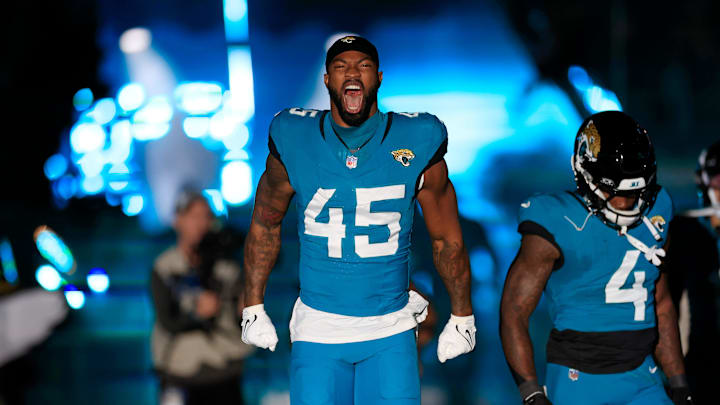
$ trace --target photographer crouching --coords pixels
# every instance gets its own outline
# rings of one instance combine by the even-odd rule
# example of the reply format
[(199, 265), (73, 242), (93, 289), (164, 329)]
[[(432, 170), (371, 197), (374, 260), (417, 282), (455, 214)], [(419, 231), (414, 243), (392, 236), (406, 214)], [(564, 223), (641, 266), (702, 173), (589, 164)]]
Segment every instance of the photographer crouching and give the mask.
[(177, 234), (177, 244), (166, 250), (155, 260), (151, 278), (151, 288), (156, 317), (151, 344), (153, 362), (161, 382), (160, 405), (227, 404), (243, 404), (240, 381), (243, 360), (253, 350), (242, 342), (238, 312), (242, 289), (239, 264), (231, 257), (242, 248), (241, 238), (228, 231), (215, 231), (214, 226), (217, 222), (204, 195), (193, 191), (181, 192), (176, 204), (173, 226)]

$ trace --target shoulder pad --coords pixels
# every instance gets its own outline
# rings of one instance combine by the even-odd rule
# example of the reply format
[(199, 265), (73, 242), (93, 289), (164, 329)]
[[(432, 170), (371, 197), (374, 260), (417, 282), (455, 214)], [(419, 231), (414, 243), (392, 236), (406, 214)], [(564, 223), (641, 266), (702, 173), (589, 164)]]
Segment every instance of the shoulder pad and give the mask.
[(529, 221), (536, 222), (552, 232), (552, 230), (559, 219), (564, 221), (563, 217), (566, 215), (572, 215), (574, 204), (581, 204), (573, 196), (567, 193), (537, 193), (525, 200), (520, 205), (518, 216), (518, 223), (525, 221)]
[(282, 148), (282, 139), (290, 135), (295, 135), (298, 131), (309, 130), (313, 130), (319, 127), (319, 121), (323, 114), (323, 110), (303, 109), (295, 107), (282, 110), (276, 113), (270, 125), (269, 135), (274, 141), (278, 148)]
[(410, 129), (409, 131), (413, 133), (417, 136), (421, 135), (423, 139), (427, 140), (431, 146), (435, 149), (447, 139), (448, 135), (447, 130), (443, 122), (434, 115), (426, 112), (416, 112), (410, 113), (404, 112), (394, 113), (394, 122), (399, 125)]
[(674, 215), (674, 205), (671, 197), (664, 187), (662, 187), (658, 192), (655, 202), (649, 214), (648, 215), (651, 219), (657, 216), (660, 216), (664, 222), (669, 223)]

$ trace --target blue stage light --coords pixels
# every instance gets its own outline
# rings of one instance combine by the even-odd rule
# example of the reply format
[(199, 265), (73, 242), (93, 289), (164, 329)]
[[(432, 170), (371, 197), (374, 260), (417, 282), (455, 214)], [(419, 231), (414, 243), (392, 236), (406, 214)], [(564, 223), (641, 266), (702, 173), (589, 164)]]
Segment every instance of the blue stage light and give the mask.
[(209, 203), (210, 208), (216, 216), (227, 216), (227, 208), (225, 205), (222, 195), (220, 191), (216, 189), (206, 189), (202, 192), (206, 197)]
[(248, 152), (244, 149), (232, 149), (234, 150), (229, 150), (223, 157), (223, 161), (242, 160), (246, 160), (246, 161), (250, 159), (250, 156)]
[(140, 108), (145, 101), (146, 95), (145, 91), (142, 85), (138, 83), (128, 83), (119, 90), (117, 97), (118, 104), (123, 112), (130, 112)]
[(64, 273), (70, 273), (74, 272), (76, 265), (75, 260), (69, 248), (59, 236), (50, 228), (44, 225), (35, 229), (33, 236), (35, 243), (40, 254), (60, 271)]
[(230, 135), (238, 124), (237, 119), (230, 113), (224, 109), (217, 112), (211, 116), (209, 124), (209, 135), (216, 140), (221, 140)]
[(120, 50), (127, 54), (140, 53), (148, 50), (152, 42), (152, 34), (147, 28), (141, 27), (136, 27), (127, 30), (120, 36), (119, 41)]
[(124, 213), (128, 216), (134, 216), (139, 214), (143, 210), (144, 206), (144, 199), (142, 195), (138, 194), (124, 196), (122, 202), (122, 208)]
[(227, 163), (221, 170), (221, 193), (226, 202), (231, 205), (238, 205), (247, 202), (250, 198), (252, 194), (252, 184), (251, 169), (248, 163), (244, 161), (238, 160)]
[(133, 138), (131, 130), (131, 123), (127, 120), (120, 120), (113, 124), (110, 135), (110, 145), (104, 152), (105, 159), (108, 163), (115, 164), (119, 164), (128, 160), (132, 154), (133, 148), (132, 142)]
[(217, 140), (210, 136), (205, 136), (200, 138), (199, 139), (203, 146), (207, 149), (211, 151), (221, 151), (224, 147), (223, 143), (221, 141)]
[(222, 105), (223, 99), (223, 90), (219, 84), (207, 82), (191, 82), (181, 84), (176, 88), (174, 93), (177, 105), (182, 110), (191, 115), (201, 115), (208, 114), (218, 109)]
[(53, 266), (45, 264), (38, 267), (35, 274), (36, 279), (39, 285), (46, 290), (50, 291), (54, 291), (58, 289), (64, 281), (58, 272)]
[(87, 116), (91, 118), (99, 124), (103, 125), (113, 120), (115, 116), (117, 111), (114, 99), (108, 98), (104, 98), (99, 100), (98, 100), (92, 110), (87, 113)]
[(103, 153), (100, 151), (94, 151), (86, 154), (81, 157), (76, 163), (83, 175), (88, 178), (93, 177), (99, 176), (101, 174), (105, 164), (103, 157)]
[(206, 117), (186, 117), (183, 121), (183, 129), (187, 136), (191, 138), (200, 138), (206, 135), (208, 132), (210, 124), (210, 118)]
[(76, 310), (80, 309), (84, 306), (85, 302), (85, 294), (72, 284), (69, 284), (64, 287), (64, 293), (66, 300), (68, 304), (71, 308)]
[(612, 110), (615, 111), (622, 111), (622, 108), (618, 99), (614, 92), (602, 88), (598, 86), (592, 86), (584, 92), (583, 100), (586, 107), (593, 113)]
[(247, 126), (243, 124), (236, 124), (232, 131), (229, 135), (222, 138), (222, 142), (229, 151), (234, 151), (243, 149), (248, 143), (250, 138), (250, 134), (249, 130)]
[(50, 180), (54, 180), (60, 178), (66, 171), (68, 167), (68, 160), (62, 155), (58, 154), (54, 154), (47, 159), (44, 165), (44, 170), (46, 177)]
[(249, 46), (230, 46), (228, 49), (228, 61), (230, 90), (229, 99), (225, 103), (223, 109), (230, 109), (229, 113), (233, 118), (239, 122), (246, 122), (252, 118), (254, 114), (254, 96), (253, 77), (251, 55)]
[(106, 139), (106, 133), (102, 126), (96, 123), (83, 122), (77, 124), (71, 129), (70, 136), (70, 144), (74, 152), (80, 154), (89, 152), (100, 149), (104, 146)]
[(55, 186), (58, 196), (66, 200), (70, 199), (76, 194), (78, 190), (78, 186), (77, 181), (73, 176), (67, 175), (61, 178), (57, 181)]
[(18, 276), (17, 269), (11, 245), (9, 240), (6, 238), (0, 242), (0, 260), (2, 264), (3, 270), (3, 276), (8, 283), (14, 284), (17, 282)]
[(80, 187), (84, 194), (88, 195), (92, 195), (100, 193), (103, 189), (105, 185), (103, 177), (99, 175), (91, 177), (83, 177), (80, 183)]
[(133, 123), (154, 123), (161, 124), (170, 122), (173, 114), (172, 106), (166, 96), (155, 96), (148, 100), (147, 104), (133, 115)]
[(109, 168), (107, 178), (108, 182), (108, 186), (111, 190), (116, 191), (120, 191), (124, 189), (128, 186), (128, 182), (130, 171), (127, 165), (122, 163), (120, 164), (115, 164)]
[(77, 91), (73, 97), (73, 104), (74, 108), (78, 111), (83, 111), (90, 107), (94, 101), (94, 97), (92, 91), (88, 88), (84, 88)]
[(121, 198), (122, 196), (118, 194), (112, 193), (106, 193), (105, 196), (106, 201), (109, 205), (114, 207), (120, 205), (122, 201)]
[(86, 278), (88, 287), (90, 288), (90, 290), (96, 293), (104, 293), (108, 290), (110, 283), (109, 277), (103, 268), (92, 268), (88, 273)]
[(230, 42), (247, 42), (249, 38), (248, 31), (248, 23), (247, 0), (224, 0), (224, 23), (226, 35), (226, 40)]
[(584, 91), (590, 88), (593, 84), (592, 80), (584, 68), (574, 65), (569, 67), (568, 72), (568, 79), (575, 89), (579, 91)]
[(139, 141), (146, 141), (155, 140), (163, 137), (169, 132), (170, 128), (170, 124), (166, 123), (136, 123), (132, 125), (132, 131), (135, 138)]

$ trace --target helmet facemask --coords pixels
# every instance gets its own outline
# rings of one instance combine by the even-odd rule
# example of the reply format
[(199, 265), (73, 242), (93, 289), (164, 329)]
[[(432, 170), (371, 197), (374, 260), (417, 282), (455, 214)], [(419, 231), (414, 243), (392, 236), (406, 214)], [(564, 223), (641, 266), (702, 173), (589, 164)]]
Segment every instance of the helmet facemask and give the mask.
[[(613, 156), (601, 155), (600, 135), (592, 120), (589, 120), (579, 133), (576, 140), (575, 151), (571, 159), (571, 163), (579, 193), (583, 196), (589, 209), (595, 214), (607, 225), (613, 228), (620, 229), (624, 227), (631, 227), (639, 223), (653, 205), (657, 191), (654, 156), (650, 154), (645, 158), (637, 159), (644, 164), (619, 164)], [(629, 209), (621, 209), (614, 207), (610, 202), (615, 196), (634, 197), (635, 201), (633, 207)], [(611, 136), (603, 135), (606, 143)]]

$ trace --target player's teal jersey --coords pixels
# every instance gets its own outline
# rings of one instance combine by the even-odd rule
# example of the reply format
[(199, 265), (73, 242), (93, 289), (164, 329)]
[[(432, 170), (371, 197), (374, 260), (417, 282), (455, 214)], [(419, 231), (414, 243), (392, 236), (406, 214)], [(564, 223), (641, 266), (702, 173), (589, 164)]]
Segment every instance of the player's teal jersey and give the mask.
[[(521, 230), (524, 222), (538, 224), (547, 231), (563, 255), (546, 283), (545, 292), (553, 325), (560, 331), (568, 329), (583, 332), (630, 331), (651, 328), (656, 324), (654, 295), (656, 282), (659, 276), (659, 269), (649, 261), (642, 252), (631, 245), (627, 238), (605, 224), (595, 215), (590, 215), (583, 201), (577, 194), (567, 192), (556, 194), (538, 194), (521, 204), (519, 220)], [(661, 188), (655, 203), (643, 222), (627, 232), (649, 247), (662, 248), (667, 237), (667, 229), (673, 214), (672, 202), (668, 193)], [(650, 226), (654, 228), (660, 240), (653, 235)]]
[(398, 310), (407, 304), (409, 250), (415, 198), (422, 173), (435, 156), (443, 152), (447, 136), (445, 126), (435, 116), (424, 113), (378, 113), (381, 120), (370, 140), (352, 157), (333, 130), (329, 112), (293, 108), (278, 112), (271, 125), (270, 137), (287, 172), (291, 184), (296, 193), (295, 201), (298, 214), (298, 232), (301, 246), (299, 267), (300, 297), (305, 304), (318, 310), (350, 316), (372, 316), (385, 314)]

